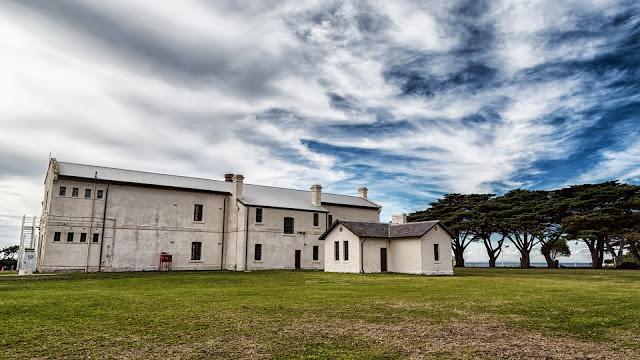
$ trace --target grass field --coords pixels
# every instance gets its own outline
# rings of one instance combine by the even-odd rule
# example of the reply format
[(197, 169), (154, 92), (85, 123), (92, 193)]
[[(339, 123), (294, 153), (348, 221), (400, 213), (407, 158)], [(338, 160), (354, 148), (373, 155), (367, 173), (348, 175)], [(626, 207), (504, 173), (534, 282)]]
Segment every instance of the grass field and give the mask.
[(335, 358), (359, 359), (382, 358), (640, 358), (640, 271), (464, 269), (452, 277), (428, 277), (388, 274), (366, 275), (313, 272), (268, 272), (238, 273), (216, 272), (82, 274), (24, 277), (0, 276), (0, 359), (19, 358), (308, 358), (316, 359)]

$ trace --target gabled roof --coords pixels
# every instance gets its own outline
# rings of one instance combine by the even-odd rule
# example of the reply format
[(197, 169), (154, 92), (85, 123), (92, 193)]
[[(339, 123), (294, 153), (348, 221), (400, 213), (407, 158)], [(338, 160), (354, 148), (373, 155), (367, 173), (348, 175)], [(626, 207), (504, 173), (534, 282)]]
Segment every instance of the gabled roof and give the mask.
[(421, 237), (438, 224), (451, 236), (453, 237), (452, 233), (448, 228), (441, 224), (439, 220), (417, 222), (401, 224), (397, 224), (370, 222), (359, 222), (338, 220), (331, 227), (320, 236), (320, 240), (324, 240), (329, 233), (339, 224), (341, 224), (357, 236), (361, 238), (380, 238), (395, 239), (411, 237)]
[[(57, 161), (59, 168), (59, 176), (88, 179), (95, 179), (123, 183), (148, 185), (231, 194), (234, 188), (234, 184), (226, 181), (164, 174), (130, 170)], [(325, 207), (312, 205), (309, 191), (248, 184), (244, 184), (242, 201), (245, 205), (305, 210), (323, 212), (329, 212)], [(381, 207), (368, 199), (356, 196), (322, 193), (323, 203), (378, 209)]]

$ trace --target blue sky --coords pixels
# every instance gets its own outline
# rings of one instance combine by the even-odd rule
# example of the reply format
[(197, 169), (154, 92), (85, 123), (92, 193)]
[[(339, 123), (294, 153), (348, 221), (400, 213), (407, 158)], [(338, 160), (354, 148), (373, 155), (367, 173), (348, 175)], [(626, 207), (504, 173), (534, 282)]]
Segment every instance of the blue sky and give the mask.
[(322, 1), (183, 1), (178, 5), (151, 1), (76, 2), (72, 1), (11, 1), (0, 4), (0, 93), (0, 214), (38, 214), (48, 153), (62, 160), (220, 179), (225, 172), (244, 173), (247, 182), (304, 188), (317, 181), (329, 192), (353, 194), (358, 186), (367, 185), (373, 198), (384, 206), (383, 221), (396, 212), (416, 210), (446, 192), (500, 192), (519, 187), (540, 189), (613, 179), (640, 183), (640, 2), (604, 1), (352, 1), (344, 2)]

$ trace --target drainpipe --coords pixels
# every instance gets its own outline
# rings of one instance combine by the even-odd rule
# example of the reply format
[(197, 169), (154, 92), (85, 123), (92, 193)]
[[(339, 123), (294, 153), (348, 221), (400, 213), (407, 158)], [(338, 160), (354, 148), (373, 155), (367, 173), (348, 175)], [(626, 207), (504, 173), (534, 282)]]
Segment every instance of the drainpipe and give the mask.
[(109, 185), (108, 183), (105, 191), (104, 210), (103, 208), (102, 226), (101, 239), (99, 256), (98, 271), (99, 272), (101, 271), (102, 265), (102, 259), (104, 240), (105, 229), (106, 217), (107, 206), (109, 189)]
[(226, 214), (226, 206), (228, 198), (228, 195), (225, 195), (225, 197), (223, 203), (222, 225), (222, 235), (221, 256), (221, 261), (220, 270), (224, 270), (224, 246), (226, 234), (225, 232)]
[(360, 264), (361, 266), (360, 273), (364, 273), (363, 253), (363, 246), (367, 239), (366, 238), (361, 242), (360, 243)]
[(248, 256), (247, 258), (248, 248), (248, 238), (249, 214), (250, 208), (249, 206), (245, 206), (245, 216), (246, 220), (245, 231), (245, 244), (244, 265), (244, 271), (247, 271), (247, 262)]

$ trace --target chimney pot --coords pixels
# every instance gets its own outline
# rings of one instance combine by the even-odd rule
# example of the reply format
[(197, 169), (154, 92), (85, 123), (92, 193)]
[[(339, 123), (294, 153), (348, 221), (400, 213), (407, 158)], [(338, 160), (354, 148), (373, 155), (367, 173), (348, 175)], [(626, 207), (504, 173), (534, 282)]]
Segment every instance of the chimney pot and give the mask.
[(232, 173), (227, 173), (224, 175), (225, 181), (226, 182), (232, 182), (233, 180), (232, 181), (234, 174)]
[(243, 184), (244, 176), (239, 174), (235, 174), (232, 178), (232, 182), (235, 183), (235, 197), (238, 198), (242, 198), (243, 196)]
[(366, 199), (368, 195), (368, 189), (365, 187), (361, 187), (357, 189), (357, 190), (360, 196), (361, 197)]
[(392, 224), (406, 224), (407, 222), (407, 215), (406, 213), (402, 213), (400, 214), (396, 214), (392, 215)]
[(313, 205), (317, 206), (321, 206), (321, 192), (322, 186), (318, 184), (315, 184), (310, 187), (311, 192), (311, 201)]

